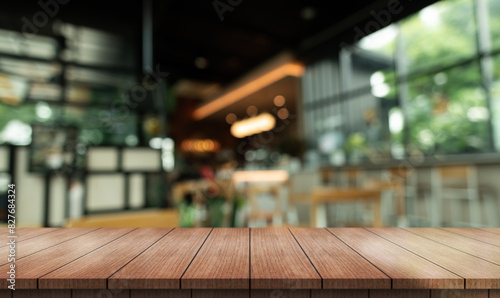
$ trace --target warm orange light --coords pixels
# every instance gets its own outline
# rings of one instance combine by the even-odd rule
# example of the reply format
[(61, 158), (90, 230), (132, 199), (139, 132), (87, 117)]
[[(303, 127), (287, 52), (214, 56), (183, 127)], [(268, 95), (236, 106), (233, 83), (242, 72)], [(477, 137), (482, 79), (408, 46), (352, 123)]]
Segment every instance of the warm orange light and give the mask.
[(200, 120), (240, 100), (245, 97), (254, 93), (259, 90), (288, 76), (300, 77), (304, 70), (304, 66), (297, 63), (288, 63), (278, 67), (255, 79), (234, 90), (229, 92), (199, 108), (194, 111), (193, 116), (196, 120)]
[(233, 113), (229, 113), (226, 117), (226, 121), (228, 124), (232, 124), (236, 122), (237, 118), (237, 116)]
[(253, 117), (234, 123), (231, 127), (231, 134), (238, 138), (243, 138), (255, 134), (271, 130), (275, 127), (276, 121), (272, 115), (268, 113), (263, 113), (259, 115), (254, 117)]
[(285, 108), (281, 108), (278, 112), (277, 114), (280, 119), (284, 120), (288, 118), (289, 116), (289, 111)]
[(236, 171), (232, 176), (233, 183), (252, 182), (284, 182), (288, 180), (289, 176), (288, 172), (281, 170), (270, 170), (266, 171)]
[(283, 106), (286, 102), (286, 100), (284, 96), (280, 95), (279, 95), (275, 97), (273, 101), (276, 106), (279, 107)]
[(246, 111), (247, 111), (247, 115), (249, 116), (253, 116), (257, 115), (258, 111), (258, 108), (257, 107), (252, 105), (253, 106), (249, 106)]
[(188, 152), (200, 153), (211, 152), (215, 152), (219, 151), (220, 147), (220, 146), (219, 142), (209, 139), (186, 139), (181, 143), (181, 147), (183, 151)]

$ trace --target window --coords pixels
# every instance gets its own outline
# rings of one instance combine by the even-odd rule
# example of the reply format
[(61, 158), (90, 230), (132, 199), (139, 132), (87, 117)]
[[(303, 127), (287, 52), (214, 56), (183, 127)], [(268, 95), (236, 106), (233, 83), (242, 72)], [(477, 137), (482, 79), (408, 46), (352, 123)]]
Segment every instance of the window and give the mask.
[(496, 0), (477, 0), (480, 1), (487, 1), (487, 9), (489, 13), (489, 27), (491, 31), (491, 37), (493, 50), (497, 50), (496, 51), (500, 50), (500, 17), (499, 19), (500, 13), (500, 1)]
[[(386, 158), (403, 158), (409, 152), (428, 155), (478, 153), (496, 151), (500, 152), (500, 47), (500, 2), (495, 0), (447, 0), (427, 7), (419, 12), (366, 37), (351, 47), (342, 49), (338, 56), (340, 64), (331, 66), (340, 77), (331, 77), (330, 86), (339, 86), (335, 96), (324, 99), (324, 105), (331, 106), (340, 102), (342, 112), (338, 116), (331, 112), (325, 116), (310, 117), (308, 121), (315, 127), (322, 127), (321, 135), (335, 130), (342, 135), (342, 149), (351, 163), (366, 160), (375, 161)], [(311, 80), (303, 80), (304, 87), (311, 91), (305, 97), (325, 83), (321, 78), (311, 84)], [(305, 114), (317, 115), (322, 106), (305, 105)], [(334, 127), (320, 125), (331, 118), (340, 119), (341, 125)], [(321, 61), (313, 67), (318, 68)]]
[(496, 55), (494, 62), (494, 67), (495, 71), (494, 76), (494, 81), (491, 88), (491, 104), (492, 124), (494, 136), (494, 141), (496, 150), (500, 152), (500, 55)]
[(472, 57), (477, 51), (477, 45), (476, 38), (477, 30), (475, 22), (474, 10), (474, 2), (471, 0), (454, 0), (452, 1), (443, 1), (427, 7), (423, 9), (418, 13), (401, 22), (401, 38), (403, 46), (403, 52), (409, 72), (420, 71), (424, 71), (430, 67), (439, 67), (451, 64), (466, 58)]
[(488, 147), (488, 125), (489, 115), (486, 103), (486, 95), (481, 85), (479, 65), (476, 61), (470, 64), (435, 73), (430, 73), (414, 79), (408, 83), (409, 95), (408, 115), (409, 123), (410, 143), (414, 144), (422, 151), (427, 154), (451, 154), (486, 151)]

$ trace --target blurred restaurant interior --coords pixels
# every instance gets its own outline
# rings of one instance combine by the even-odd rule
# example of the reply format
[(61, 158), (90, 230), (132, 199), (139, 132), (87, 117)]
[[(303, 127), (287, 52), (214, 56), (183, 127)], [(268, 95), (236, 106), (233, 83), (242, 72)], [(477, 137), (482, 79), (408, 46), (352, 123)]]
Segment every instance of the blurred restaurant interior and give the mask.
[(0, 222), (7, 225), (8, 184), (15, 184), (17, 227), (137, 227), (263, 227), (267, 226), (342, 227), (364, 226), (407, 227), (491, 227), (500, 225), (500, 2), (496, 0), (360, 0), (344, 4), (315, 0), (111, 1), (45, 0), (4, 2), (0, 11)]

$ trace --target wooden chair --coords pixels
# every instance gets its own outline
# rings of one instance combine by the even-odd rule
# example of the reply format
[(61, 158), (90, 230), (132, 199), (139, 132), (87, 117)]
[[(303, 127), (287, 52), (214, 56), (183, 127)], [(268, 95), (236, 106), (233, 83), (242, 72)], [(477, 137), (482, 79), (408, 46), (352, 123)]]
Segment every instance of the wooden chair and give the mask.
[[(462, 166), (445, 166), (435, 167), (432, 171), (432, 180), (431, 184), (432, 200), (433, 207), (431, 217), (432, 226), (439, 227), (444, 224), (443, 217), (443, 202), (449, 201), (451, 214), (449, 224), (453, 226), (481, 226), (481, 213), (480, 194), (477, 169), (474, 165), (464, 165)], [(468, 220), (459, 220), (462, 210), (457, 203), (463, 204), (465, 202), (467, 203), (468, 211)]]
[[(283, 192), (284, 184), (280, 183), (274, 183), (270, 184), (253, 184), (246, 186), (245, 193), (249, 203), (248, 225), (251, 226), (283, 226), (285, 215), (284, 208), (285, 202), (284, 204)], [(275, 207), (270, 210), (262, 209), (259, 203), (259, 196), (266, 195), (271, 195)]]
[(341, 171), (339, 175), (339, 179), (340, 179), (338, 186), (341, 187), (362, 187), (365, 181), (366, 175), (365, 171), (363, 169), (359, 168), (346, 168)]
[(381, 203), (384, 211), (396, 210), (393, 214), (396, 216), (395, 224), (398, 226), (407, 226), (406, 198), (407, 190), (406, 186), (411, 172), (409, 169), (405, 168), (395, 167), (382, 171), (381, 179), (365, 179), (364, 187), (372, 189), (376, 189), (381, 191)]
[[(314, 170), (312, 171), (304, 171), (291, 175), (288, 182), (288, 203), (287, 222), (292, 225), (302, 225), (299, 216), (299, 206), (306, 206), (310, 209), (311, 195), (312, 191), (314, 188), (322, 185), (321, 179), (325, 185), (325, 171), (318, 172)], [(305, 221), (306, 227), (309, 223), (309, 221)]]
[(329, 203), (344, 202), (372, 202), (373, 218), (372, 226), (377, 227), (382, 227), (381, 209), (380, 202), (380, 190), (376, 189), (348, 188), (319, 187), (314, 189), (311, 196), (311, 221), (310, 223), (311, 227), (326, 227), (327, 224), (326, 219), (326, 212), (325, 205)]

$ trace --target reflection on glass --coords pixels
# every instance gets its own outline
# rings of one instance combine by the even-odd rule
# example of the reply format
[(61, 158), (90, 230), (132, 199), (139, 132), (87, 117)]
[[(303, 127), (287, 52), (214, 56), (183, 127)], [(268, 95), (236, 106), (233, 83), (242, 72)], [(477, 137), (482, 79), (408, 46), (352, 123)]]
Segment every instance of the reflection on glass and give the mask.
[(410, 142), (427, 154), (447, 154), (485, 151), (488, 146), (488, 121), (489, 117), (486, 107), (486, 97), (480, 84), (480, 77), (479, 68), (476, 62), (468, 65), (454, 68), (444, 72), (426, 75), (412, 80), (409, 84), (409, 91), (410, 97), (408, 111), (410, 134)]
[(425, 8), (415, 15), (401, 22), (401, 34), (403, 39), (404, 49), (404, 53), (408, 63), (409, 71), (422, 70), (429, 67), (448, 65), (458, 60), (470, 57), (476, 53), (476, 26), (475, 22), (473, 0), (456, 0), (440, 2)]

